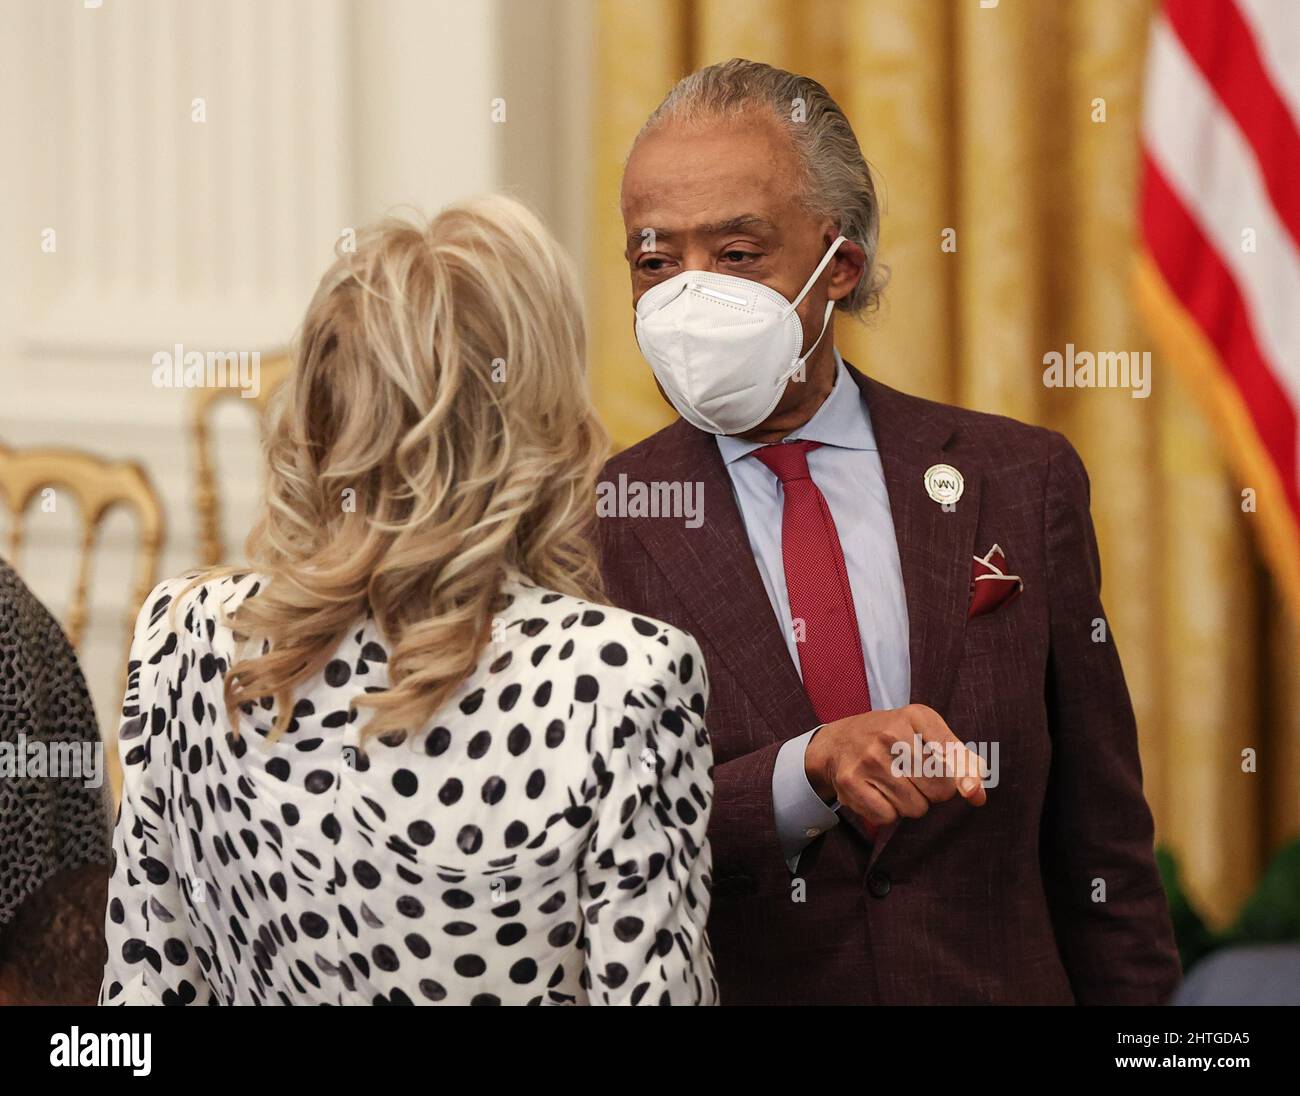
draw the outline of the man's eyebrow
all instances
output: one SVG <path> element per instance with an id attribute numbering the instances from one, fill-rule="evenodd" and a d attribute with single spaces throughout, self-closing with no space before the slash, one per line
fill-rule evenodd
<path id="1" fill-rule="evenodd" d="M 761 216 L 750 214 L 744 214 L 719 222 L 702 224 L 693 226 L 693 230 L 705 235 L 722 235 L 733 232 L 761 230 L 770 231 L 775 229 L 773 222 Z M 639 245 L 645 238 L 652 236 L 655 240 L 673 240 L 683 233 L 679 231 L 646 227 L 628 233 L 627 240 L 629 247 Z"/>
<path id="2" fill-rule="evenodd" d="M 706 234 L 719 235 L 733 232 L 758 229 L 771 231 L 775 229 L 775 225 L 769 220 L 757 215 L 747 214 L 728 219 L 717 223 L 698 226 L 698 230 Z"/>

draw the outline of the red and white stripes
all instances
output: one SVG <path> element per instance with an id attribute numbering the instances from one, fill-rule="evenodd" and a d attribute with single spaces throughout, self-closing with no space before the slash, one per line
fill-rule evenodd
<path id="1" fill-rule="evenodd" d="M 1256 437 L 1244 447 L 1267 459 L 1288 512 L 1289 549 L 1300 562 L 1300 292 L 1300 5 L 1290 0 L 1166 0 L 1152 30 L 1142 131 L 1144 174 L 1140 221 L 1143 248 L 1172 298 L 1204 336 L 1226 385 L 1214 385 L 1220 396 L 1239 399 Z M 1271 557 L 1284 550 L 1275 521 Z"/>

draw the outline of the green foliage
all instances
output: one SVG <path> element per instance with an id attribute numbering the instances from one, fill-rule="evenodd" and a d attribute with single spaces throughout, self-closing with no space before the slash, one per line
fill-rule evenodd
<path id="1" fill-rule="evenodd" d="M 1228 932 L 1232 943 L 1292 942 L 1300 940 L 1300 840 L 1280 850 L 1268 866 L 1254 894 L 1244 906 L 1237 921 Z"/>
<path id="2" fill-rule="evenodd" d="M 1165 848 L 1156 849 L 1156 860 L 1169 905 L 1180 958 L 1185 972 L 1211 952 L 1225 946 L 1263 943 L 1300 942 L 1300 839 L 1282 848 L 1269 863 L 1254 894 L 1244 905 L 1235 923 L 1219 934 L 1209 929 L 1190 901 L 1183 887 L 1176 858 Z"/>
<path id="3" fill-rule="evenodd" d="M 1174 932 L 1182 966 L 1185 972 L 1217 946 L 1214 937 L 1190 902 L 1182 885 L 1177 863 L 1172 853 L 1159 847 L 1156 851 L 1156 860 L 1169 905 Z"/>

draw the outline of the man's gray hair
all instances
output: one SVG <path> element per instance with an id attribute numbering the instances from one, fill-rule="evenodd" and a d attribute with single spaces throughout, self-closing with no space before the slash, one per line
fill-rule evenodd
<path id="1" fill-rule="evenodd" d="M 827 216 L 837 224 L 838 232 L 864 249 L 867 267 L 857 287 L 835 307 L 855 315 L 877 308 L 888 271 L 877 263 L 879 207 L 871 172 L 844 112 L 818 81 L 762 63 L 736 58 L 698 70 L 680 80 L 646 121 L 642 134 L 669 120 L 693 122 L 737 114 L 758 106 L 768 108 L 792 137 L 803 171 L 804 205 L 816 216 Z"/>

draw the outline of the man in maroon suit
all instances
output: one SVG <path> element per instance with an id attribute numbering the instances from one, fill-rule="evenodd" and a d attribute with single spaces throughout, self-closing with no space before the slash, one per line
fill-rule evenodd
<path id="1" fill-rule="evenodd" d="M 610 600 L 691 631 L 701 645 L 712 685 L 707 720 L 715 754 L 712 933 L 723 1003 L 1156 1003 L 1168 999 L 1180 976 L 1167 907 L 1153 860 L 1153 821 L 1143 798 L 1134 720 L 1118 657 L 1106 631 L 1085 470 L 1060 434 L 908 396 L 857 373 L 835 351 L 833 314 L 872 307 L 883 283 L 875 262 L 878 210 L 869 172 L 846 117 L 815 80 L 735 60 L 686 77 L 647 122 L 628 160 L 622 190 L 638 341 L 679 421 L 611 460 L 603 477 L 600 534 Z M 672 513 L 681 498 L 695 499 L 691 514 Z"/>

